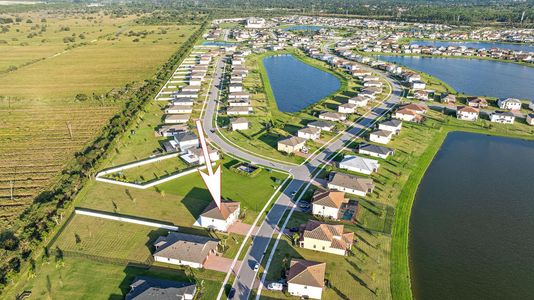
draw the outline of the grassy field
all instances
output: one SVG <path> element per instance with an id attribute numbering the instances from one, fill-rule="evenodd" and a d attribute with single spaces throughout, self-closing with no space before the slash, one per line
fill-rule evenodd
<path id="1" fill-rule="evenodd" d="M 222 133 L 227 139 L 243 148 L 270 158 L 288 162 L 299 163 L 304 160 L 301 156 L 287 155 L 277 151 L 277 142 L 283 137 L 290 135 L 296 135 L 298 130 L 310 122 L 319 119 L 315 116 L 318 112 L 329 111 L 337 111 L 337 105 L 346 102 L 349 97 L 355 96 L 360 85 L 358 81 L 337 69 L 332 68 L 325 63 L 308 57 L 299 50 L 290 49 L 282 52 L 270 52 L 259 55 L 253 55 L 247 56 L 246 65 L 249 70 L 249 74 L 244 81 L 244 86 L 251 94 L 251 101 L 255 111 L 253 115 L 247 118 L 250 123 L 250 128 L 241 132 L 223 131 Z M 290 53 L 304 62 L 317 68 L 334 75 L 341 80 L 341 86 L 337 91 L 300 112 L 294 113 L 285 113 L 278 110 L 262 59 L 266 57 L 277 53 Z M 311 153 L 335 135 L 331 133 L 322 133 L 321 141 L 306 143 Z M 225 127 L 228 123 L 228 119 L 220 116 L 219 125 Z M 337 130 L 343 130 L 345 126 L 339 123 Z M 271 122 L 274 126 L 268 129 L 265 126 Z M 355 119 L 359 114 L 355 114 L 349 117 Z"/>
<path id="2" fill-rule="evenodd" d="M 79 199 L 78 205 L 82 207 L 87 208 L 130 215 L 169 222 L 181 226 L 191 227 L 198 216 L 211 200 L 210 195 L 198 173 L 194 173 L 168 182 L 147 190 L 139 190 L 98 182 L 91 182 L 83 192 Z M 248 223 L 252 222 L 271 195 L 286 176 L 285 174 L 263 170 L 258 176 L 252 178 L 237 174 L 229 169 L 236 161 L 227 157 L 222 162 L 222 194 L 225 199 L 240 201 L 246 216 L 244 221 Z"/>
<path id="3" fill-rule="evenodd" d="M 12 299 L 23 291 L 31 291 L 31 299 L 112 299 L 116 300 L 123 299 L 130 289 L 129 285 L 133 282 L 135 276 L 146 276 L 177 281 L 197 282 L 197 289 L 200 285 L 200 281 L 203 281 L 201 291 L 203 298 L 214 299 L 218 293 L 224 274 L 215 272 L 197 270 L 190 274 L 180 269 L 173 269 L 157 266 L 148 268 L 100 262 L 77 257 L 66 256 L 61 264 L 57 264 L 53 258 L 39 263 L 36 270 L 36 277 L 25 280 L 21 280 L 11 294 L 5 295 Z"/>
<path id="4" fill-rule="evenodd" d="M 138 25 L 134 21 L 138 16 L 119 16 L 103 11 L 96 13 L 75 13 L 59 11 L 37 12 L 5 15 L 19 21 L 9 25 L 9 31 L 0 35 L 0 83 L 0 184 L 0 226 L 7 224 L 21 212 L 41 191 L 52 183 L 69 159 L 99 133 L 100 129 L 130 96 L 128 92 L 143 80 L 150 77 L 155 71 L 191 34 L 199 26 L 193 25 L 172 25 L 166 26 Z M 75 100 L 77 94 L 84 94 L 88 99 Z M 66 37 L 74 38 L 74 42 L 63 42 Z"/>

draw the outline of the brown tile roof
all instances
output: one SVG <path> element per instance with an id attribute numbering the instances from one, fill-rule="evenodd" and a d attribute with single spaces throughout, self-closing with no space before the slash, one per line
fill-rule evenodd
<path id="1" fill-rule="evenodd" d="M 221 206 L 220 209 L 219 209 L 214 201 L 211 201 L 210 203 L 201 214 L 201 216 L 214 219 L 225 220 L 234 212 L 240 207 L 240 203 L 239 202 L 229 201 L 221 202 Z"/>
<path id="2" fill-rule="evenodd" d="M 211 251 L 215 251 L 219 241 L 209 237 L 193 235 L 175 232 L 171 232 L 166 236 L 160 236 L 153 245 L 157 247 L 157 251 L 153 255 L 167 258 L 176 259 L 189 262 L 202 263 L 210 253 Z"/>
<path id="3" fill-rule="evenodd" d="M 314 220 L 310 220 L 310 221 L 302 226 L 301 240 L 305 238 L 309 238 L 319 240 L 327 241 L 331 242 L 330 248 L 333 248 L 345 250 L 349 249 L 353 242 L 354 238 L 354 233 L 350 232 L 344 233 L 344 225 L 332 225 L 324 223 L 319 222 Z"/>
<path id="4" fill-rule="evenodd" d="M 324 279 L 326 267 L 326 263 L 317 262 L 298 259 L 292 259 L 290 263 L 290 267 L 287 278 L 288 283 L 304 285 L 317 287 L 324 288 Z"/>
<path id="5" fill-rule="evenodd" d="M 412 103 L 402 106 L 402 109 L 407 109 L 420 113 L 424 113 L 427 109 L 427 107 L 423 105 Z"/>
<path id="6" fill-rule="evenodd" d="M 470 106 L 461 106 L 463 107 L 458 107 L 458 112 L 464 112 L 477 113 L 478 115 L 479 111 L 479 110 Z"/>
<path id="7" fill-rule="evenodd" d="M 336 208 L 339 209 L 343 203 L 349 202 L 347 198 L 345 198 L 345 194 L 344 192 L 332 191 L 324 191 L 316 190 L 313 196 L 312 201 L 313 204 Z"/>

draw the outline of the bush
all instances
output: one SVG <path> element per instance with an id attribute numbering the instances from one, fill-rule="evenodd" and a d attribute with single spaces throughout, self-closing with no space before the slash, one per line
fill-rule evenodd
<path id="1" fill-rule="evenodd" d="M 15 234 L 12 230 L 3 230 L 0 234 L 0 247 L 1 249 L 13 251 L 17 249 L 19 244 L 19 241 Z"/>
<path id="2" fill-rule="evenodd" d="M 75 97 L 76 100 L 79 101 L 86 101 L 88 98 L 88 96 L 84 94 L 77 94 Z"/>

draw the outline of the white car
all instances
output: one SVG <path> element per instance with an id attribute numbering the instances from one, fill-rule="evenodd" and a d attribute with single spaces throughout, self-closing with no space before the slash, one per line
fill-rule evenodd
<path id="1" fill-rule="evenodd" d="M 283 289 L 283 285 L 282 283 L 274 282 L 272 283 L 271 283 L 267 286 L 268 290 L 278 291 L 282 291 Z"/>

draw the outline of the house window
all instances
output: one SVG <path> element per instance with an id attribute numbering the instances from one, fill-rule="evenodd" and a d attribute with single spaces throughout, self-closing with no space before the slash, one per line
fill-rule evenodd
<path id="1" fill-rule="evenodd" d="M 323 245 L 322 250 L 325 250 L 325 247 Z"/>
<path id="2" fill-rule="evenodd" d="M 316 245 L 313 245 L 314 250 L 316 247 Z"/>

